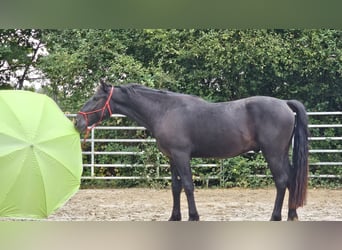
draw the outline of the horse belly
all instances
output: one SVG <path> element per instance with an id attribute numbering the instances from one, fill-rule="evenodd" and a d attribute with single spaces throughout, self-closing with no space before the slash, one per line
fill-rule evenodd
<path id="1" fill-rule="evenodd" d="M 191 137 L 193 144 L 193 148 L 192 153 L 193 157 L 204 157 L 208 158 L 212 157 L 217 158 L 222 158 L 233 157 L 251 150 L 257 146 L 255 142 L 255 136 L 251 131 L 249 126 L 248 117 L 242 112 L 240 112 L 240 116 L 232 116 L 227 113 L 222 112 L 215 117 L 198 123 L 200 126 L 193 124 L 192 128 Z"/>
<path id="2" fill-rule="evenodd" d="M 254 143 L 250 140 L 246 140 L 242 138 L 235 140 L 223 135 L 221 135 L 216 137 L 216 136 L 209 139 L 205 139 L 197 141 L 193 146 L 192 157 L 205 158 L 224 158 L 233 157 L 239 155 L 255 148 Z"/>
<path id="3" fill-rule="evenodd" d="M 208 150 L 196 149 L 196 150 L 192 152 L 191 157 L 200 158 L 227 158 L 236 156 L 244 152 L 242 152 L 235 150 L 228 150 L 224 148 L 215 148 L 211 147 L 210 150 Z"/>

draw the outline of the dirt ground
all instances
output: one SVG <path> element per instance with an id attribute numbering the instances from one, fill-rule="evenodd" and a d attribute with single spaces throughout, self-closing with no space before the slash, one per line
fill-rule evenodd
<path id="1" fill-rule="evenodd" d="M 171 213 L 172 203 L 171 189 L 162 189 L 130 188 L 128 189 L 84 189 L 80 190 L 62 207 L 46 220 L 53 221 L 167 221 Z M 199 214 L 202 221 L 268 221 L 271 215 L 275 197 L 275 189 L 244 189 L 234 188 L 232 189 L 196 189 L 195 193 L 195 197 Z M 307 205 L 298 209 L 299 219 L 303 221 L 342 221 L 342 190 L 310 189 L 308 193 Z M 186 200 L 184 192 L 182 194 L 182 212 L 183 220 L 188 220 L 188 215 Z M 287 195 L 283 207 L 283 220 L 287 220 Z"/>

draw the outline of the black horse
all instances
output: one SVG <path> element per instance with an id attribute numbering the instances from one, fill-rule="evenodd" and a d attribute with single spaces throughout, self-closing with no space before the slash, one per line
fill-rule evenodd
<path id="1" fill-rule="evenodd" d="M 94 96 L 83 106 L 76 119 L 76 128 L 82 132 L 90 130 L 89 126 L 95 126 L 113 113 L 117 113 L 125 115 L 148 129 L 156 139 L 158 148 L 170 159 L 172 178 L 173 207 L 170 221 L 181 220 L 180 201 L 180 195 L 183 187 L 187 197 L 189 212 L 189 220 L 199 220 L 194 197 L 194 188 L 190 166 L 190 158 L 195 157 L 213 157 L 218 158 L 233 157 L 251 150 L 261 151 L 267 162 L 273 176 L 277 190 L 275 203 L 271 220 L 281 220 L 281 211 L 286 190 L 287 187 L 289 191 L 289 201 L 288 220 L 298 220 L 296 209 L 304 205 L 306 198 L 308 175 L 308 120 L 304 106 L 296 100 L 287 101 L 265 96 L 257 96 L 229 102 L 215 103 L 210 103 L 198 97 L 189 95 L 157 90 L 134 84 L 114 86 L 102 82 Z M 294 137 L 292 165 L 288 155 L 293 135 Z"/>

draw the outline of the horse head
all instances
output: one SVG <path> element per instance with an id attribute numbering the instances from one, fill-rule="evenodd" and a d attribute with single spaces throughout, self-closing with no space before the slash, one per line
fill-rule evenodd
<path id="1" fill-rule="evenodd" d="M 108 118 L 112 115 L 111 104 L 111 99 L 114 91 L 114 87 L 108 84 L 107 84 L 101 79 L 101 83 L 94 95 L 87 101 L 78 113 L 76 117 L 75 127 L 81 132 L 83 132 L 89 129 L 89 126 L 94 127 L 98 124 L 103 120 Z"/>

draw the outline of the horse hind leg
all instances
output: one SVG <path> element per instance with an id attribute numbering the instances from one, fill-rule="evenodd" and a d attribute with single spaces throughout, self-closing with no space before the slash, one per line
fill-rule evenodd
<path id="1" fill-rule="evenodd" d="M 286 191 L 287 186 L 288 188 L 289 174 L 289 160 L 287 155 L 285 156 L 270 156 L 264 153 L 264 156 L 269 165 L 273 178 L 275 182 L 276 190 L 276 197 L 272 214 L 271 219 L 271 221 L 280 221 L 282 218 L 281 212 Z"/>
<path id="2" fill-rule="evenodd" d="M 280 221 L 282 220 L 282 216 L 281 214 L 284 198 L 286 190 L 286 182 L 287 182 L 286 178 L 281 177 L 277 177 L 275 178 L 276 192 L 276 197 L 273 212 L 272 211 L 271 221 Z"/>
<path id="3" fill-rule="evenodd" d="M 279 157 L 278 160 L 271 160 L 269 164 L 270 164 L 270 168 L 276 185 L 277 193 L 274 208 L 272 215 L 271 220 L 282 220 L 281 213 L 286 190 L 287 188 L 289 191 L 289 201 L 288 216 L 287 221 L 294 221 L 298 220 L 298 217 L 296 208 L 290 208 L 290 202 L 295 192 L 291 188 L 291 182 L 295 180 L 290 176 L 294 173 L 291 172 L 292 168 L 290 164 L 288 155 L 286 153 L 283 157 Z"/>
<path id="4" fill-rule="evenodd" d="M 286 220 L 291 221 L 298 221 L 298 217 L 296 208 L 291 208 L 290 206 L 290 202 L 293 196 L 294 196 L 294 192 L 291 188 L 291 181 L 295 181 L 292 177 L 291 179 L 288 186 L 289 194 L 289 204 L 288 215 L 288 219 Z"/>
<path id="5" fill-rule="evenodd" d="M 295 208 L 289 208 L 288 215 L 288 221 L 298 221 L 298 217 L 297 212 Z"/>

